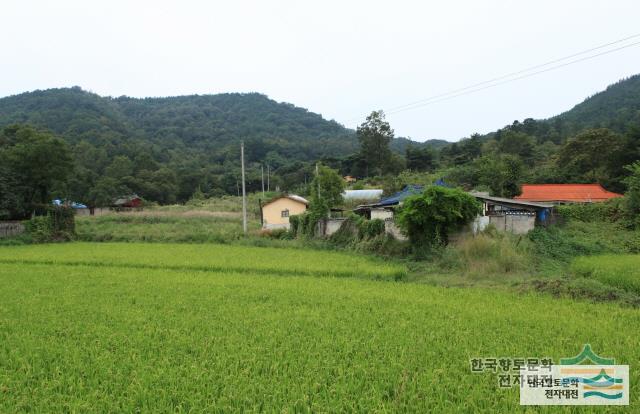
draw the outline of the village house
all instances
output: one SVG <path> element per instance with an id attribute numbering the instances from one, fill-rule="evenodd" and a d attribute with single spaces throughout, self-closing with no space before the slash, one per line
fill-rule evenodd
<path id="1" fill-rule="evenodd" d="M 282 195 L 265 203 L 264 205 L 261 205 L 261 219 L 263 229 L 289 229 L 290 227 L 289 217 L 295 215 L 304 213 L 307 209 L 309 202 L 302 197 L 295 195 Z"/>
<path id="2" fill-rule="evenodd" d="M 474 234 L 485 229 L 488 225 L 493 225 L 497 230 L 502 231 L 510 232 L 514 234 L 525 234 L 534 229 L 537 223 L 544 225 L 549 222 L 552 214 L 554 205 L 550 203 L 533 202 L 506 198 L 489 196 L 488 193 L 471 192 L 471 193 L 482 205 L 482 212 L 471 224 L 469 230 Z"/>
<path id="3" fill-rule="evenodd" d="M 471 223 L 456 236 L 461 238 L 466 234 L 475 234 L 483 230 L 489 225 L 493 225 L 496 229 L 517 234 L 526 234 L 538 224 L 547 224 L 552 214 L 554 205 L 550 203 L 535 202 L 490 196 L 486 193 L 474 192 L 471 193 L 482 205 L 482 212 Z M 425 187 L 418 185 L 408 185 L 400 191 L 375 203 L 357 206 L 354 212 L 370 219 L 380 219 L 385 221 L 385 227 L 388 233 L 399 239 L 403 239 L 394 221 L 395 210 L 402 205 L 406 198 L 423 192 Z"/>
<path id="4" fill-rule="evenodd" d="M 143 199 L 135 194 L 128 196 L 119 198 L 114 201 L 111 207 L 117 211 L 128 211 L 136 209 L 142 209 Z"/>
<path id="5" fill-rule="evenodd" d="M 601 185 L 597 184 L 522 184 L 522 194 L 515 197 L 515 200 L 537 202 L 547 202 L 555 204 L 603 202 L 613 198 L 623 197 L 623 195 L 605 190 Z"/>

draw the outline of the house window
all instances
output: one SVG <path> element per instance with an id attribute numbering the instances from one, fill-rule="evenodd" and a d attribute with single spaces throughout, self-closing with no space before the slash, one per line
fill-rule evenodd
<path id="1" fill-rule="evenodd" d="M 287 209 L 281 211 L 281 216 L 282 218 L 286 218 L 289 217 L 289 210 Z"/>

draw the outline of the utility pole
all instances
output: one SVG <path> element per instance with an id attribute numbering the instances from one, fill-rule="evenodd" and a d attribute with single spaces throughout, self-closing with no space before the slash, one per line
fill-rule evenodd
<path id="1" fill-rule="evenodd" d="M 247 230 L 247 211 L 246 200 L 245 177 L 244 153 L 244 143 L 245 142 L 241 141 L 241 160 L 242 182 L 242 202 L 243 224 L 243 231 L 246 236 Z"/>
<path id="2" fill-rule="evenodd" d="M 262 187 L 262 193 L 263 199 L 265 195 L 265 191 L 264 174 L 264 166 L 265 165 L 261 164 L 261 169 Z"/>
<path id="3" fill-rule="evenodd" d="M 270 191 L 270 165 L 267 165 L 267 191 Z"/>

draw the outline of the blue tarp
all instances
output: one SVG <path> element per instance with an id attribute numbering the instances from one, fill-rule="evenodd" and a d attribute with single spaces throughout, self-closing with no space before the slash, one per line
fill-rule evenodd
<path id="1" fill-rule="evenodd" d="M 424 191 L 424 187 L 419 185 L 407 185 L 404 189 L 388 197 L 381 200 L 377 205 L 384 206 L 389 206 L 398 204 L 405 199 L 410 196 L 420 194 Z"/>
<path id="2" fill-rule="evenodd" d="M 78 209 L 82 209 L 87 208 L 87 206 L 83 204 L 75 202 L 71 202 L 70 205 L 73 208 Z M 52 202 L 53 205 L 60 206 L 64 204 L 63 200 L 58 199 L 54 199 Z"/>

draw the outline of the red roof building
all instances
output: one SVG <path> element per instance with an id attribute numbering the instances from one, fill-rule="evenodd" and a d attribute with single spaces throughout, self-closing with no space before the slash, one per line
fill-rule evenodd
<path id="1" fill-rule="evenodd" d="M 600 184 L 522 184 L 522 194 L 514 198 L 525 201 L 544 202 L 569 203 L 581 203 L 602 202 L 614 198 L 622 197 L 621 194 L 616 193 L 605 190 Z"/>

